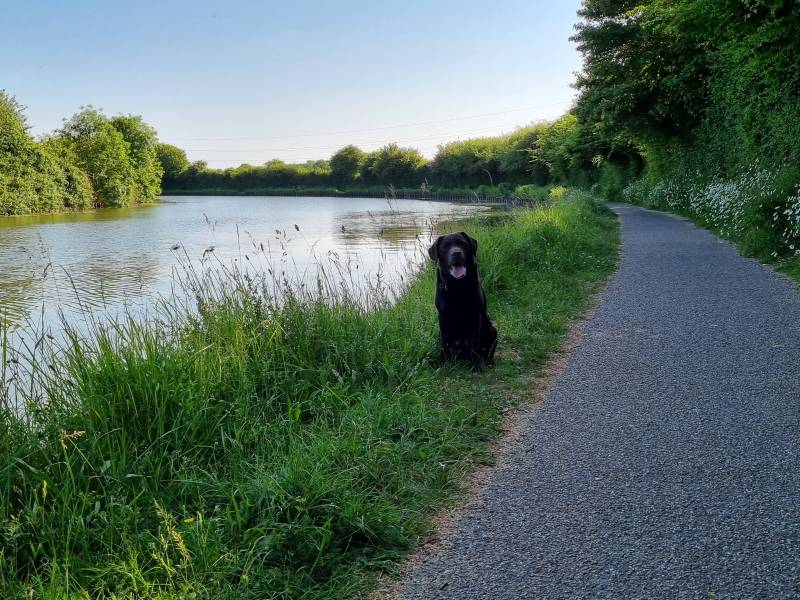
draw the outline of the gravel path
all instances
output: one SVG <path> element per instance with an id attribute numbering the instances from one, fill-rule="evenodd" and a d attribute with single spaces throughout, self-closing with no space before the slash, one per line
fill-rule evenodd
<path id="1" fill-rule="evenodd" d="M 623 258 L 577 351 L 538 409 L 526 416 L 522 435 L 438 551 L 415 567 L 400 598 L 504 599 L 519 598 L 717 598 L 800 598 L 800 291 L 789 280 L 750 259 L 739 256 L 733 247 L 682 219 L 625 205 L 612 205 L 623 221 Z"/>

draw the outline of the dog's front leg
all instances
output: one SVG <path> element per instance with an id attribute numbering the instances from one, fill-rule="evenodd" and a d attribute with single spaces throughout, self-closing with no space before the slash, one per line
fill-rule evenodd
<path id="1" fill-rule="evenodd" d="M 481 354 L 487 365 L 491 366 L 494 365 L 494 354 L 496 349 L 498 333 L 496 329 L 487 315 L 482 321 L 481 342 Z"/>
<path id="2" fill-rule="evenodd" d="M 480 352 L 481 332 L 481 320 L 479 317 L 472 325 L 468 342 L 469 344 L 469 357 L 473 372 L 481 372 L 483 359 Z"/>
<path id="3" fill-rule="evenodd" d="M 451 342 L 447 333 L 447 325 L 444 319 L 440 312 L 439 319 L 440 354 L 440 360 L 442 364 L 453 358 L 453 352 Z"/>

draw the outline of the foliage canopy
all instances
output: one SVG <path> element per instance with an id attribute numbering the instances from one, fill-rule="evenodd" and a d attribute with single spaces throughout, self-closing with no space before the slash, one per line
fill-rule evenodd
<path id="1" fill-rule="evenodd" d="M 91 107 L 84 108 L 68 120 L 60 130 L 38 142 L 29 135 L 23 108 L 12 96 L 0 91 L 0 214 L 19 214 L 87 209 L 93 206 L 122 206 L 127 204 L 152 201 L 161 191 L 162 168 L 156 154 L 157 138 L 155 131 L 138 116 L 117 116 L 109 118 Z"/>

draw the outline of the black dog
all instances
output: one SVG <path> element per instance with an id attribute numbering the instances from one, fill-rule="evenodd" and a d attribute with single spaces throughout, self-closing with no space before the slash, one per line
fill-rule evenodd
<path id="1" fill-rule="evenodd" d="M 477 242 L 465 233 L 461 232 L 439 237 L 429 249 L 429 257 L 437 263 L 437 286 L 435 302 L 438 311 L 442 359 L 457 358 L 469 360 L 474 370 L 480 371 L 482 361 L 492 365 L 497 341 L 497 332 L 488 315 L 485 293 L 480 282 L 476 260 Z"/>

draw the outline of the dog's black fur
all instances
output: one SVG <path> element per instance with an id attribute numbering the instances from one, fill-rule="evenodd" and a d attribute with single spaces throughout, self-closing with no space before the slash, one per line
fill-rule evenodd
<path id="1" fill-rule="evenodd" d="M 429 257 L 437 263 L 437 284 L 435 304 L 438 311 L 442 360 L 456 358 L 469 360 L 474 370 L 481 370 L 482 363 L 493 364 L 498 332 L 488 316 L 486 298 L 479 276 L 476 256 L 478 243 L 464 232 L 440 236 L 429 249 Z M 453 275 L 462 273 L 461 266 L 467 271 L 459 278 Z"/>

